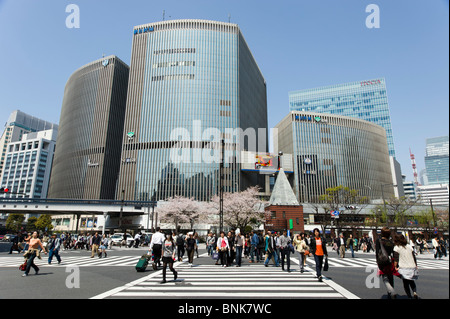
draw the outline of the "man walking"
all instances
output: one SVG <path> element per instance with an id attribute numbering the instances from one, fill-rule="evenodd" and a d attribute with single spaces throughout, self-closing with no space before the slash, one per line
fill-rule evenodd
<path id="1" fill-rule="evenodd" d="M 345 258 L 346 245 L 344 235 L 343 237 L 343 233 L 340 233 L 339 237 L 337 241 L 337 245 L 340 259 L 341 258 Z"/>
<path id="2" fill-rule="evenodd" d="M 57 237 L 56 233 L 53 233 L 48 243 L 47 247 L 49 255 L 48 258 L 48 264 L 50 265 L 54 256 L 55 256 L 59 265 L 61 262 L 61 258 L 59 254 L 59 252 L 61 245 L 61 239 Z"/>
<path id="3" fill-rule="evenodd" d="M 254 263 L 254 258 L 256 254 L 256 262 L 258 262 L 260 261 L 260 257 L 258 253 L 258 249 L 259 241 L 258 234 L 253 231 L 251 231 L 251 242 L 250 240 L 251 247 L 250 254 L 251 258 L 250 263 Z"/>
<path id="4" fill-rule="evenodd" d="M 275 239 L 273 235 L 273 233 L 268 232 L 265 242 L 266 258 L 264 264 L 265 267 L 268 267 L 269 260 L 274 257 L 274 262 L 277 268 L 279 265 L 276 252 L 276 244 Z"/>
<path id="5" fill-rule="evenodd" d="M 92 249 L 91 258 L 95 257 L 94 256 L 94 254 L 97 254 L 99 258 L 101 256 L 99 253 L 99 248 L 101 241 L 101 239 L 97 232 L 92 236 L 91 240 L 92 244 L 91 245 Z"/>
<path id="6" fill-rule="evenodd" d="M 346 245 L 347 243 L 347 247 L 349 247 L 351 251 L 352 257 L 353 259 L 354 257 L 354 241 L 353 236 L 354 235 L 350 234 L 348 239 L 347 240 Z"/>
<path id="7" fill-rule="evenodd" d="M 244 245 L 245 239 L 245 237 L 238 232 L 236 232 L 235 240 L 236 258 L 236 265 L 237 267 L 241 267 L 242 257 L 242 253 Z"/>
<path id="8" fill-rule="evenodd" d="M 290 241 L 290 237 L 287 236 L 287 232 L 288 231 L 284 230 L 282 236 L 279 237 L 280 244 L 281 260 L 282 269 L 284 272 L 284 265 L 285 259 L 286 257 L 287 271 L 290 272 L 290 251 L 289 246 L 291 239 Z"/>
<path id="9" fill-rule="evenodd" d="M 152 237 L 149 249 L 153 252 L 154 256 L 154 261 L 152 266 L 154 270 L 157 270 L 157 267 L 160 267 L 160 263 L 162 250 L 162 246 L 164 242 L 165 238 L 165 235 L 160 231 L 160 227 L 156 227 L 156 232 Z"/>

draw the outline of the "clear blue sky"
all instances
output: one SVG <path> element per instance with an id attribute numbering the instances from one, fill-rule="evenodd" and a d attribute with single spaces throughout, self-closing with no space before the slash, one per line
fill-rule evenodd
<path id="1" fill-rule="evenodd" d="M 76 69 L 105 55 L 115 54 L 128 64 L 130 60 L 133 26 L 162 20 L 164 9 L 166 20 L 192 18 L 227 21 L 230 13 L 232 22 L 239 25 L 267 82 L 269 126 L 274 127 L 289 111 L 288 91 L 381 77 L 386 78 L 396 154 L 405 175 L 412 181 L 412 172 L 409 154 L 410 147 L 415 155 L 419 170 L 424 168 L 425 138 L 449 135 L 449 0 L 443 0 L 282 0 L 278 1 L 258 0 L 166 0 L 162 1 L 142 0 L 0 0 L 0 123 L 5 123 L 10 113 L 16 109 L 58 124 L 66 80 Z M 80 29 L 66 29 L 66 6 L 72 3 L 80 7 Z M 366 29 L 366 6 L 372 3 L 380 7 L 380 29 Z"/>

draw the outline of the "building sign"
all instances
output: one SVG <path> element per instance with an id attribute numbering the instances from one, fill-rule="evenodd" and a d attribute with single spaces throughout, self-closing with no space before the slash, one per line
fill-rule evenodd
<path id="1" fill-rule="evenodd" d="M 360 82 L 361 86 L 361 87 L 370 85 L 374 85 L 381 84 L 381 82 L 379 79 L 377 80 L 364 81 Z"/>
<path id="2" fill-rule="evenodd" d="M 109 64 L 109 60 L 107 59 L 106 59 L 102 61 L 102 65 L 105 67 Z"/>
<path id="3" fill-rule="evenodd" d="M 95 167 L 99 166 L 99 163 L 97 162 L 91 162 L 90 158 L 89 160 L 88 158 L 88 164 L 87 162 L 88 167 Z"/>
<path id="4" fill-rule="evenodd" d="M 337 211 L 331 211 L 330 214 L 331 212 L 331 217 L 334 218 L 339 218 L 339 213 L 341 212 Z"/>
<path id="5" fill-rule="evenodd" d="M 127 135 L 129 139 L 133 139 L 135 135 L 135 133 L 133 132 L 128 132 Z"/>
<path id="6" fill-rule="evenodd" d="M 302 121 L 313 122 L 313 121 L 317 123 L 327 123 L 327 120 L 324 119 L 319 116 L 311 117 L 313 116 L 295 115 L 295 121 Z"/>
<path id="7" fill-rule="evenodd" d="M 136 159 L 134 158 L 125 158 L 127 159 L 122 159 L 122 163 L 128 163 L 126 164 L 131 163 L 136 163 Z"/>
<path id="8" fill-rule="evenodd" d="M 143 33 L 152 32 L 154 31 L 154 28 L 152 27 L 143 27 L 145 28 L 135 29 L 134 31 L 134 35 Z"/>
<path id="9" fill-rule="evenodd" d="M 257 154 L 255 156 L 255 169 L 259 169 L 276 170 L 278 166 L 275 166 L 277 162 L 277 160 L 273 155 Z"/>

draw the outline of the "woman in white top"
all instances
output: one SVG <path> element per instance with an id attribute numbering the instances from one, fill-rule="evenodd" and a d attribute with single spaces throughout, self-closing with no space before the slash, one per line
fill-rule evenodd
<path id="1" fill-rule="evenodd" d="M 418 270 L 417 263 L 413 248 L 407 244 L 407 239 L 402 235 L 398 235 L 394 237 L 394 262 L 395 268 L 401 276 L 403 283 L 405 291 L 409 298 L 412 299 L 413 297 L 410 291 L 410 287 L 413 292 L 414 299 L 418 299 L 418 296 L 416 292 L 416 287 L 415 280 L 418 279 Z"/>
<path id="2" fill-rule="evenodd" d="M 219 256 L 221 260 L 221 263 L 222 267 L 227 267 L 227 259 L 229 247 L 228 239 L 225 235 L 223 231 L 222 231 L 218 240 L 217 241 L 217 249 L 219 253 Z"/>

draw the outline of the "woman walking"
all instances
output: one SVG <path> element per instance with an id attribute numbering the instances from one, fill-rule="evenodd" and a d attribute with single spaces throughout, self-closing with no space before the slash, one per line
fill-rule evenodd
<path id="1" fill-rule="evenodd" d="M 30 240 L 29 241 L 29 248 L 26 254 L 24 255 L 28 257 L 27 262 L 25 273 L 21 276 L 24 277 L 28 276 L 31 266 L 35 271 L 36 276 L 39 272 L 39 268 L 34 264 L 34 259 L 38 256 L 39 250 L 40 248 L 46 255 L 47 253 L 41 241 L 38 237 L 38 234 L 35 230 L 31 236 Z"/>
<path id="2" fill-rule="evenodd" d="M 109 240 L 108 239 L 106 235 L 107 234 L 103 234 L 100 244 L 99 250 L 100 248 L 99 258 L 101 258 L 104 253 L 104 258 L 108 257 L 107 256 L 106 249 L 107 249 Z"/>
<path id="3" fill-rule="evenodd" d="M 384 284 L 385 284 L 388 294 L 388 299 L 397 298 L 394 288 L 394 281 L 393 277 L 396 272 L 394 265 L 392 261 L 393 257 L 394 243 L 390 240 L 391 234 L 391 230 L 387 227 L 383 227 L 381 230 L 381 240 L 379 237 L 376 241 L 376 257 L 378 268 L 379 268 L 378 273 L 382 278 Z M 386 254 L 383 253 L 385 250 Z"/>
<path id="4" fill-rule="evenodd" d="M 394 239 L 394 262 L 395 268 L 401 276 L 403 283 L 405 291 L 409 299 L 418 299 L 416 288 L 415 280 L 418 279 L 418 271 L 417 262 L 413 248 L 407 244 L 406 238 L 402 235 L 397 235 Z M 413 297 L 411 294 L 411 289 L 413 293 Z"/>
<path id="5" fill-rule="evenodd" d="M 309 248 L 306 243 L 305 237 L 305 233 L 300 233 L 295 236 L 293 240 L 294 245 L 297 255 L 298 253 L 299 258 L 299 262 L 300 272 L 302 273 L 304 272 L 304 268 L 306 264 L 306 260 L 307 254 L 306 256 L 305 252 L 308 252 Z"/>
<path id="6" fill-rule="evenodd" d="M 220 257 L 222 267 L 227 267 L 228 261 L 228 253 L 229 247 L 228 238 L 226 237 L 224 232 L 222 231 L 218 240 L 217 241 L 217 249 L 219 253 L 219 259 Z"/>
<path id="7" fill-rule="evenodd" d="M 161 252 L 163 263 L 163 278 L 162 283 L 166 283 L 166 270 L 168 264 L 169 268 L 172 272 L 174 276 L 174 280 L 178 279 L 177 278 L 178 273 L 174 270 L 173 265 L 175 259 L 176 251 L 176 245 L 171 233 L 170 232 L 166 234 L 166 238 L 162 246 L 162 254 Z"/>
<path id="8" fill-rule="evenodd" d="M 196 241 L 196 239 L 194 239 L 193 234 L 191 231 L 189 234 L 189 237 L 186 238 L 186 249 L 188 257 L 188 262 L 191 267 L 192 267 L 193 263 L 194 253 L 197 246 Z"/>
<path id="9" fill-rule="evenodd" d="M 314 236 L 311 240 L 310 249 L 311 249 L 310 254 L 311 252 L 314 256 L 316 267 L 316 274 L 319 281 L 322 281 L 322 276 L 321 274 L 324 256 L 327 258 L 328 256 L 325 238 L 324 238 L 320 236 L 320 232 L 318 228 L 316 228 L 312 231 L 314 232 Z"/>

